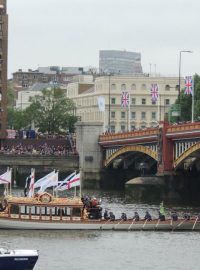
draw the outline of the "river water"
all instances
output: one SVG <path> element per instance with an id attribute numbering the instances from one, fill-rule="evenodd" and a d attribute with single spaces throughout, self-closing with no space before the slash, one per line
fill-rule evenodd
<path id="1" fill-rule="evenodd" d="M 91 269 L 98 270 L 122 269 L 131 270 L 151 270 L 155 269 L 162 270 L 177 270 L 182 269 L 187 270 L 191 269 L 196 270 L 200 270 L 200 258 L 199 254 L 200 248 L 200 233 L 196 232 L 148 232 L 140 231 L 122 232 L 110 231 L 106 232 L 102 231 L 14 231 L 0 230 L 0 236 L 1 246 L 9 248 L 20 249 L 39 249 L 39 259 L 34 270 L 87 270 Z M 142 217 L 147 208 L 155 218 L 157 216 L 159 205 L 158 203 L 136 203 L 130 198 L 127 199 L 124 193 L 112 192 L 98 192 L 89 191 L 90 195 L 94 195 L 102 198 L 102 207 L 111 210 L 115 213 L 116 217 L 120 217 L 122 212 L 126 212 L 128 217 L 131 217 L 136 209 Z M 180 215 L 186 211 L 190 212 L 195 215 L 200 209 L 198 206 L 190 206 L 177 203 L 166 203 L 166 214 L 168 215 L 172 208 L 177 210 Z"/>

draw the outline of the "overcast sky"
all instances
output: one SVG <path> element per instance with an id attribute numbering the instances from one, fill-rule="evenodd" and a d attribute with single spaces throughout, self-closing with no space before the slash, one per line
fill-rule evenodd
<path id="1" fill-rule="evenodd" d="M 39 66 L 59 65 L 60 66 L 98 66 L 99 50 L 108 49 L 141 52 L 143 72 L 149 72 L 151 63 L 151 70 L 164 74 L 171 74 L 178 75 L 179 59 L 179 50 L 192 50 L 194 53 L 182 53 L 182 61 L 181 70 L 182 75 L 192 75 L 196 73 L 200 74 L 200 0 L 7 0 L 8 4 L 9 24 L 9 63 L 8 70 L 9 78 L 11 73 L 21 68 L 26 71 L 29 68 L 35 69 Z"/>

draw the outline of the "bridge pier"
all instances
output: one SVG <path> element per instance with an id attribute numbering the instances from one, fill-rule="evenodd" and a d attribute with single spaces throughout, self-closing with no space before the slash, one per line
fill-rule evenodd
<path id="1" fill-rule="evenodd" d="M 100 147 L 98 143 L 99 139 L 99 134 L 103 134 L 103 123 L 78 122 L 76 125 L 76 137 L 77 135 L 76 142 L 77 150 L 79 154 L 79 163 L 81 170 L 81 174 L 82 186 L 85 187 L 99 187 L 100 175 L 100 171 L 102 164 L 102 153 Z"/>

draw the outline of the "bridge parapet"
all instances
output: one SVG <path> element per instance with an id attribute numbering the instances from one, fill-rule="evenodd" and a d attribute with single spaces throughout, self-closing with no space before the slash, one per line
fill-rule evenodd
<path id="1" fill-rule="evenodd" d="M 141 130 L 123 133 L 113 133 L 103 134 L 99 136 L 99 143 L 103 148 L 103 146 L 107 146 L 115 144 L 121 145 L 123 144 L 127 144 L 128 142 L 132 143 L 141 142 L 146 141 L 144 142 L 152 141 L 158 138 L 159 130 L 158 128 L 150 128 L 152 129 Z"/>
<path id="2" fill-rule="evenodd" d="M 173 139 L 174 138 L 180 138 L 184 136 L 185 137 L 193 137 L 195 133 L 196 134 L 200 135 L 200 122 L 191 123 L 192 122 L 183 124 L 175 125 L 168 126 L 166 132 L 166 136 Z"/>

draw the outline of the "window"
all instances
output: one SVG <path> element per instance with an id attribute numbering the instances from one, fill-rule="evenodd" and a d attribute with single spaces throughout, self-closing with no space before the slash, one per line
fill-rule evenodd
<path id="1" fill-rule="evenodd" d="M 168 85 L 166 85 L 165 88 L 166 91 L 170 91 L 170 86 Z"/>
<path id="2" fill-rule="evenodd" d="M 125 132 L 125 125 L 121 125 L 121 131 L 124 132 Z"/>
<path id="3" fill-rule="evenodd" d="M 115 126 L 113 125 L 111 125 L 110 130 L 111 128 L 111 133 L 115 133 Z"/>
<path id="4" fill-rule="evenodd" d="M 115 118 L 115 111 L 111 111 L 111 118 Z"/>
<path id="5" fill-rule="evenodd" d="M 156 118 L 156 112 L 152 112 L 152 120 L 155 120 Z"/>
<path id="6" fill-rule="evenodd" d="M 111 90 L 116 90 L 116 84 L 111 84 Z"/>
<path id="7" fill-rule="evenodd" d="M 122 92 L 123 91 L 126 90 L 126 84 L 122 84 L 121 87 Z"/>
<path id="8" fill-rule="evenodd" d="M 170 105 L 170 100 L 169 99 L 165 99 L 165 105 Z"/>
<path id="9" fill-rule="evenodd" d="M 141 90 L 146 90 L 146 84 L 142 84 L 141 86 Z"/>
<path id="10" fill-rule="evenodd" d="M 136 112 L 131 112 L 131 119 L 135 119 L 136 117 Z"/>
<path id="11" fill-rule="evenodd" d="M 146 124 L 143 123 L 141 126 L 141 129 L 145 129 L 146 128 Z"/>
<path id="12" fill-rule="evenodd" d="M 144 120 L 146 119 L 146 112 L 141 112 L 141 119 Z"/>
<path id="13" fill-rule="evenodd" d="M 142 98 L 142 105 L 145 105 L 146 103 L 146 99 L 144 98 Z"/>
<path id="14" fill-rule="evenodd" d="M 126 112 L 121 112 L 121 119 L 125 119 L 125 115 L 126 117 L 125 113 Z"/>
<path id="15" fill-rule="evenodd" d="M 131 131 L 134 131 L 135 129 L 135 125 L 131 125 Z"/>
<path id="16" fill-rule="evenodd" d="M 156 101 L 154 100 L 152 100 L 152 105 L 155 105 L 156 103 Z"/>
<path id="17" fill-rule="evenodd" d="M 131 90 L 136 90 L 136 85 L 134 84 L 131 85 Z"/>
<path id="18" fill-rule="evenodd" d="M 179 85 L 176 85 L 175 88 L 176 91 L 179 91 Z"/>
<path id="19" fill-rule="evenodd" d="M 136 104 L 136 99 L 134 98 L 131 99 L 131 104 L 134 105 Z"/>
<path id="20" fill-rule="evenodd" d="M 116 104 L 116 98 L 111 98 L 111 104 L 114 104 L 112 105 Z"/>

